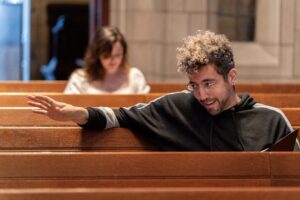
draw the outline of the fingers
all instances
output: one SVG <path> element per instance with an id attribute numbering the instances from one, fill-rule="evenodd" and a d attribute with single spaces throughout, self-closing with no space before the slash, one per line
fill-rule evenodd
<path id="1" fill-rule="evenodd" d="M 35 107 L 46 110 L 50 108 L 49 107 L 40 103 L 38 103 L 33 101 L 29 101 L 27 102 L 28 104 L 29 105 L 33 107 Z"/>
<path id="2" fill-rule="evenodd" d="M 51 108 L 54 104 L 55 101 L 49 97 L 40 95 L 31 95 L 27 97 L 30 100 L 27 103 L 32 106 L 37 107 L 43 109 L 47 109 Z"/>
<path id="3" fill-rule="evenodd" d="M 43 109 L 32 109 L 33 112 L 38 114 L 47 115 L 48 113 L 48 111 Z"/>

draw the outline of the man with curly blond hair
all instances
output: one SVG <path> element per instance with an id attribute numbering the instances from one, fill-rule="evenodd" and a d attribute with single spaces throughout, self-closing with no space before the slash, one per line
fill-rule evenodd
<path id="1" fill-rule="evenodd" d="M 258 103 L 248 94 L 237 94 L 234 86 L 238 77 L 234 62 L 233 53 L 228 40 L 225 36 L 208 31 L 198 31 L 196 34 L 185 38 L 182 46 L 177 49 L 178 70 L 185 73 L 188 79 L 187 90 L 165 95 L 147 104 L 138 104 L 129 108 L 114 109 L 105 107 L 95 108 L 83 108 L 56 101 L 46 96 L 29 96 L 29 105 L 37 107 L 34 112 L 45 115 L 56 120 L 72 120 L 83 127 L 101 130 L 114 127 L 123 127 L 128 128 L 146 138 L 162 150 L 169 151 L 261 151 L 285 136 L 293 130 L 290 123 L 285 116 L 279 109 Z M 298 141 L 294 149 L 298 149 Z"/>

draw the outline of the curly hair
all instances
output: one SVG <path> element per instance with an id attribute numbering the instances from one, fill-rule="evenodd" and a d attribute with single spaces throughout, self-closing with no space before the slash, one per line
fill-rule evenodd
<path id="1" fill-rule="evenodd" d="M 127 43 L 124 37 L 121 33 L 118 28 L 114 27 L 103 27 L 96 32 L 94 37 L 87 49 L 84 59 L 85 63 L 84 65 L 84 69 L 86 73 L 88 81 L 103 80 L 105 74 L 105 70 L 99 58 L 101 54 L 106 57 L 110 56 L 113 46 L 116 42 L 120 42 L 123 49 L 123 59 L 120 68 L 127 72 L 129 66 L 127 60 Z"/>
<path id="2" fill-rule="evenodd" d="M 203 31 L 199 30 L 195 35 L 189 36 L 183 39 L 183 45 L 177 49 L 178 71 L 183 72 L 189 75 L 199 71 L 202 67 L 208 64 L 214 64 L 216 69 L 217 73 L 221 75 L 225 78 L 227 78 L 228 72 L 235 66 L 232 49 L 226 36 L 221 34 L 216 34 L 212 32 L 208 31 Z"/>

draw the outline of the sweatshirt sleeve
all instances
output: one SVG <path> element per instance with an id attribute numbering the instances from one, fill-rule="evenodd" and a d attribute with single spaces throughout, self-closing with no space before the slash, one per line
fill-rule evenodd
<path id="1" fill-rule="evenodd" d="M 88 120 L 85 124 L 81 125 L 78 125 L 85 129 L 101 130 L 105 129 L 106 125 L 106 118 L 104 113 L 101 109 L 97 108 L 93 108 L 89 107 L 87 109 L 89 116 Z"/>
<path id="2" fill-rule="evenodd" d="M 279 109 L 277 109 L 277 111 L 280 115 L 279 121 L 277 122 L 276 131 L 277 133 L 281 133 L 277 136 L 276 140 L 278 140 L 283 137 L 290 133 L 294 130 L 290 122 L 284 113 Z M 295 146 L 294 147 L 294 151 L 300 151 L 300 148 L 298 139 L 296 138 Z"/>

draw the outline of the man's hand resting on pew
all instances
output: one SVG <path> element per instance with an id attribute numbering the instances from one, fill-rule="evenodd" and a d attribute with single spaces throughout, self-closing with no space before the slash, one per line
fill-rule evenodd
<path id="1" fill-rule="evenodd" d="M 88 119 L 89 115 L 87 110 L 85 108 L 74 106 L 73 105 L 57 101 L 47 96 L 39 95 L 30 95 L 26 98 L 28 98 L 28 105 L 35 107 L 33 110 L 34 113 L 45 115 L 54 120 L 63 121 L 73 121 L 76 123 L 81 125 L 86 123 Z"/>

